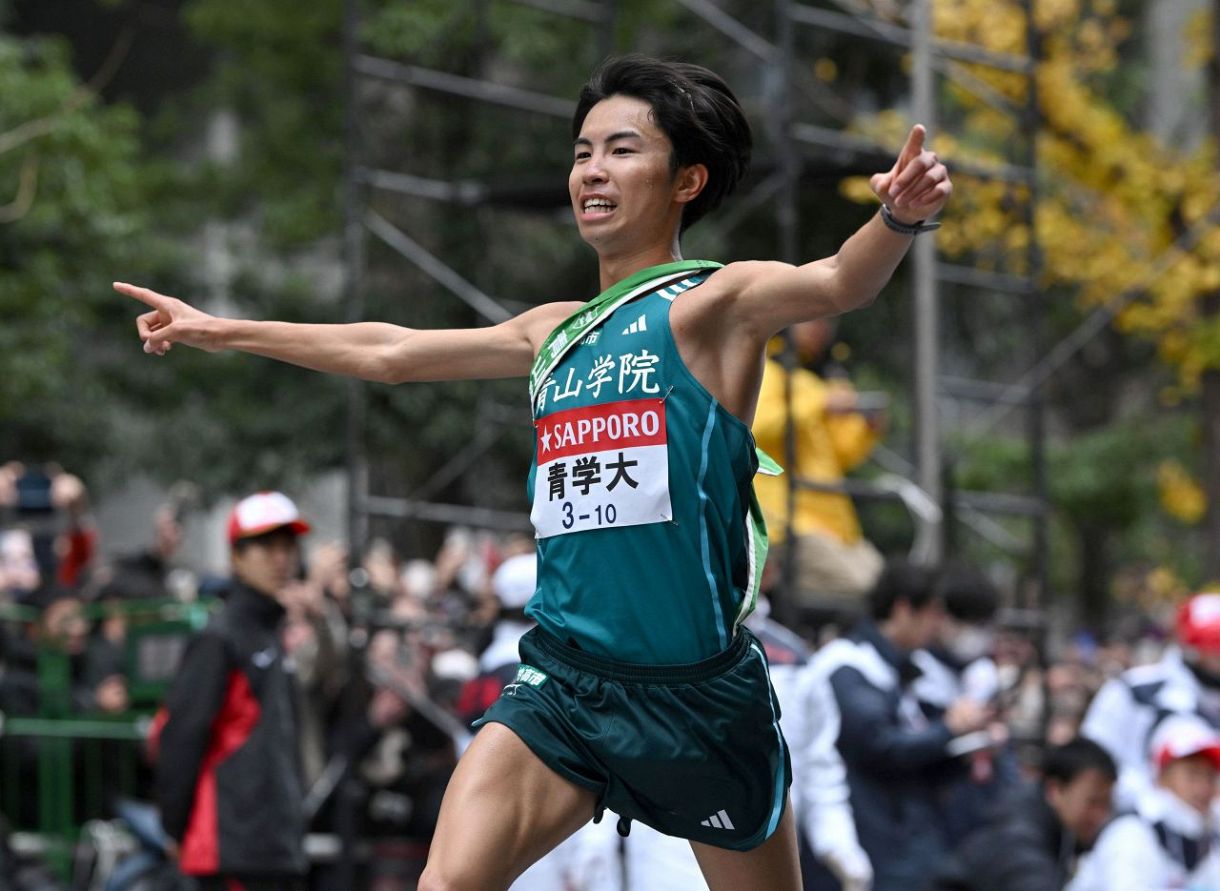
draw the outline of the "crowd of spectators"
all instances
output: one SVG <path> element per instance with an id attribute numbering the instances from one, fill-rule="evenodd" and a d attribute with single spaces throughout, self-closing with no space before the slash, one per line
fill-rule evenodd
<path id="1" fill-rule="evenodd" d="M 892 561 L 860 603 L 861 625 L 817 650 L 766 617 L 765 606 L 751 623 L 771 658 L 794 763 L 793 801 L 801 820 L 807 888 L 916 888 L 911 882 L 941 873 L 942 888 L 955 888 L 951 869 L 969 863 L 975 830 L 1024 831 L 988 822 L 1009 793 L 1025 795 L 1031 820 L 1059 814 L 1047 801 L 1095 767 L 1104 776 L 1105 752 L 1078 751 L 1080 729 L 1099 689 L 1135 664 L 1155 662 L 1171 637 L 1150 620 L 1125 640 L 1099 641 L 1083 634 L 1048 644 L 1047 630 L 1021 613 L 1004 610 L 983 575 L 961 567 L 936 573 Z M 313 851 L 312 887 L 409 888 L 422 862 L 446 783 L 478 717 L 516 671 L 515 641 L 530 625 L 522 608 L 534 588 L 531 538 L 454 528 L 435 555 L 405 555 L 380 539 L 354 561 L 340 542 L 304 538 L 300 573 L 277 597 L 285 610 L 280 639 L 295 678 L 299 754 L 309 831 L 339 839 L 330 853 Z M 150 716 L 161 703 L 138 674 L 153 665 L 127 644 L 142 623 L 176 616 L 188 638 L 185 605 L 208 615 L 224 603 L 227 581 L 195 575 L 180 559 L 182 507 L 165 504 L 148 518 L 148 548 L 107 561 L 99 558 L 102 530 L 92 527 L 84 484 L 56 467 L 0 466 L 0 712 L 7 718 L 42 716 L 124 720 Z M 627 841 L 602 826 L 560 850 L 517 888 L 673 888 L 666 875 L 701 886 L 688 849 L 637 825 Z M 37 827 L 38 740 L 0 736 L 0 759 L 17 759 L 28 784 L 16 807 L 0 794 L 0 812 L 17 827 Z M 113 817 L 125 796 L 155 800 L 150 751 L 132 746 L 135 786 L 109 787 L 97 814 L 78 806 L 75 818 Z M 69 668 L 66 699 L 39 683 L 47 652 L 57 654 Z M 1041 769 L 1047 750 L 1057 754 L 1049 787 Z M 786 596 L 773 570 L 766 576 L 776 602 Z M 0 874 L 7 862 L 0 842 Z"/>
<path id="2" fill-rule="evenodd" d="M 431 559 L 404 559 L 385 541 L 375 540 L 359 560 L 351 560 L 342 542 L 303 539 L 299 576 L 276 595 L 285 610 L 279 637 L 297 687 L 296 717 L 303 784 L 313 832 L 344 833 L 377 850 L 373 858 L 362 848 L 360 870 L 380 860 L 384 869 L 408 874 L 420 865 L 448 776 L 469 737 L 471 683 L 479 673 L 479 655 L 491 640 L 499 607 L 489 582 L 499 564 L 533 545 L 529 539 L 454 528 Z M 196 573 L 181 562 L 182 507 L 166 503 L 148 517 L 148 547 L 104 561 L 100 546 L 106 531 L 92 525 L 84 484 L 56 467 L 26 467 L 12 462 L 0 468 L 0 714 L 5 720 L 39 717 L 146 722 L 161 705 L 188 640 L 225 602 L 232 580 Z M 0 795 L 0 811 L 16 829 L 37 829 L 41 819 L 38 786 L 40 740 L 0 733 L 0 775 L 22 777 L 21 787 Z M 132 761 L 133 784 L 125 771 L 105 769 L 100 801 L 75 801 L 74 821 L 112 816 L 129 795 L 155 801 L 153 751 L 143 744 L 121 754 Z M 65 702 L 60 697 L 47 665 L 66 665 Z M 142 648 L 129 645 L 149 625 L 159 631 Z M 346 874 L 321 887 L 345 887 Z M 78 775 L 78 791 L 89 784 Z"/>

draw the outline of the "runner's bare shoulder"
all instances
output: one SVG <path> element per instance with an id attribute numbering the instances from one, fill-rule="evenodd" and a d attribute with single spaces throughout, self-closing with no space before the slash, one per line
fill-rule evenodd
<path id="1" fill-rule="evenodd" d="M 542 305 L 528 310 L 516 318 L 525 326 L 526 334 L 531 344 L 534 356 L 540 351 L 543 343 L 551 332 L 584 304 L 579 301 L 561 301 Z"/>
<path id="2" fill-rule="evenodd" d="M 737 301 L 748 287 L 759 278 L 785 268 L 787 264 L 771 261 L 737 261 L 716 270 L 697 288 L 693 288 L 674 302 L 670 318 L 675 334 L 697 336 L 701 332 L 722 332 L 726 322 L 733 317 Z"/>

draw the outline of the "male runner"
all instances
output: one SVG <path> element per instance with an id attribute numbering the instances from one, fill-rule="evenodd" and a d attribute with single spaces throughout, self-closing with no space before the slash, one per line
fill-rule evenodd
<path id="1" fill-rule="evenodd" d="M 540 625 L 521 642 L 522 666 L 464 755 L 447 790 L 421 889 L 499 889 L 604 808 L 690 840 L 712 891 L 783 891 L 800 888 L 793 820 L 786 803 L 790 772 L 761 648 L 741 621 L 752 607 L 766 534 L 751 520 L 751 480 L 759 464 L 750 431 L 767 340 L 788 325 L 865 306 L 877 296 L 926 220 L 942 209 L 952 189 L 945 167 L 924 146 L 925 128 L 915 126 L 892 169 L 870 180 L 884 207 L 833 256 L 799 267 L 777 262 L 679 262 L 679 234 L 729 195 L 748 167 L 750 131 L 735 97 L 718 75 L 697 66 L 630 56 L 607 61 L 582 90 L 573 122 L 574 156 L 568 187 L 579 233 L 598 255 L 602 295 L 587 304 L 560 302 L 537 307 L 495 327 L 430 332 L 377 323 L 305 325 L 214 318 L 172 297 L 129 285 L 115 287 L 153 308 L 137 320 L 145 352 L 163 354 L 176 342 L 208 350 L 237 349 L 324 371 L 384 382 L 529 376 L 537 440 L 530 490 L 538 542 L 539 588 L 527 611 Z"/>

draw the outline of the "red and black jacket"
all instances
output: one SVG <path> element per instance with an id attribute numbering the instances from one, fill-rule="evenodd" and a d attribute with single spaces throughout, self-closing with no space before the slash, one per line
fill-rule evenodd
<path id="1" fill-rule="evenodd" d="M 300 875 L 305 873 L 303 795 L 296 726 L 294 680 L 286 670 L 279 632 L 284 610 L 275 600 L 236 581 L 223 609 L 189 645 L 166 703 L 167 717 L 158 737 L 157 788 L 164 828 L 180 844 L 180 870 L 189 875 L 243 874 L 252 875 Z"/>

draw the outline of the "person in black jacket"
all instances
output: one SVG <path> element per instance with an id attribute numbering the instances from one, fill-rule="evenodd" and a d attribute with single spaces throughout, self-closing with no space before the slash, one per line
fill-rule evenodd
<path id="1" fill-rule="evenodd" d="M 991 717 L 986 708 L 964 696 L 948 704 L 942 716 L 931 720 L 921 711 L 910 686 L 920 673 L 910 653 L 933 642 L 943 621 L 943 603 L 932 571 L 897 560 L 890 560 L 868 596 L 870 619 L 861 622 L 847 638 L 833 641 L 816 654 L 803 681 L 804 698 L 798 708 L 807 716 L 803 734 L 793 733 L 794 773 L 801 787 L 802 826 L 815 858 L 805 858 L 805 888 L 870 888 L 874 891 L 911 891 L 923 883 L 947 853 L 948 846 L 938 789 L 958 761 L 960 737 L 983 730 Z"/>
<path id="2" fill-rule="evenodd" d="M 1099 745 L 1082 737 L 1048 751 L 1044 759 L 1041 786 L 1028 790 L 997 812 L 994 821 L 971 835 L 957 849 L 927 891 L 1059 891 L 1072 876 L 1078 856 L 1093 844 L 1110 815 L 1117 770 L 1111 756 Z"/>
<path id="3" fill-rule="evenodd" d="M 293 502 L 279 492 L 262 492 L 240 501 L 231 514 L 228 531 L 235 579 L 224 607 L 188 648 L 166 704 L 166 715 L 158 740 L 157 789 L 163 825 L 178 846 L 180 868 L 185 874 L 199 877 L 201 888 L 228 891 L 275 891 L 296 887 L 308 868 L 303 847 L 305 823 L 293 681 L 285 666 L 279 631 L 285 612 L 276 595 L 294 578 L 299 560 L 298 537 L 309 530 Z"/>
<path id="4" fill-rule="evenodd" d="M 981 571 L 961 564 L 950 564 L 939 571 L 936 585 L 945 604 L 945 621 L 936 640 L 910 657 L 921 673 L 910 687 L 928 721 L 940 720 L 955 701 L 964 697 L 988 709 L 998 706 L 1001 683 L 997 666 L 992 656 L 995 621 L 1001 594 Z M 943 776 L 938 793 L 947 843 L 951 848 L 980 826 L 996 804 L 1019 788 L 1022 774 L 1012 748 L 998 745 L 970 752 Z M 994 742 L 1007 739 L 1008 731 L 997 713 L 989 729 Z"/>

